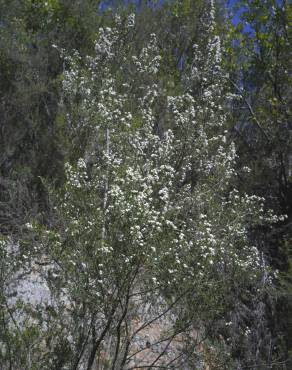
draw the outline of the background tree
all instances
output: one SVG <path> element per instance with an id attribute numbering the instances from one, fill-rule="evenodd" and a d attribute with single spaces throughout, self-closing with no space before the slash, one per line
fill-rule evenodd
<path id="1" fill-rule="evenodd" d="M 275 224 L 270 231 L 265 230 L 266 237 L 262 237 L 262 249 L 266 259 L 271 266 L 281 272 L 282 277 L 276 280 L 277 292 L 272 300 L 267 304 L 269 313 L 269 326 L 275 341 L 275 351 L 279 359 L 279 367 L 288 368 L 291 348 L 291 322 L 290 318 L 291 302 L 289 290 L 291 269 L 290 264 L 291 254 L 288 247 L 291 236 L 291 75 L 291 4 L 286 1 L 250 1 L 246 2 L 238 1 L 235 9 L 241 13 L 239 22 L 230 34 L 230 51 L 228 55 L 231 87 L 238 98 L 237 103 L 233 107 L 234 122 L 232 127 L 239 151 L 239 159 L 238 163 L 240 167 L 247 165 L 251 168 L 251 174 L 238 179 L 243 189 L 265 197 L 268 205 L 288 216 L 286 220 Z"/>
<path id="2" fill-rule="evenodd" d="M 1 19 L 0 37 L 1 41 L 1 104 L 0 108 L 1 126 L 0 146 L 1 182 L 1 204 L 0 208 L 1 230 L 5 232 L 14 232 L 19 231 L 20 226 L 28 220 L 31 214 L 41 214 L 45 218 L 46 210 L 46 196 L 38 176 L 53 179 L 58 183 L 62 182 L 64 158 L 68 155 L 69 148 L 66 139 L 67 128 L 64 123 L 63 113 L 60 109 L 61 91 L 61 75 L 64 69 L 62 58 L 53 46 L 55 43 L 63 47 L 76 49 L 83 53 L 88 53 L 93 46 L 93 42 L 100 19 L 98 15 L 98 1 L 68 1 L 64 0 L 44 1 L 4 1 L 0 1 Z"/>

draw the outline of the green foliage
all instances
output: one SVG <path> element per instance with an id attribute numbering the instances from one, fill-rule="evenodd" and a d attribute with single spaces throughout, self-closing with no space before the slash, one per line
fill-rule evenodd
<path id="1" fill-rule="evenodd" d="M 269 0 L 265 1 L 238 1 L 237 9 L 243 8 L 240 22 L 236 27 L 232 27 L 229 36 L 229 45 L 226 68 L 230 71 L 230 80 L 237 98 L 233 108 L 233 131 L 235 135 L 239 152 L 239 166 L 247 166 L 251 168 L 250 178 L 247 183 L 244 178 L 240 179 L 242 188 L 266 197 L 268 204 L 289 217 L 283 222 L 275 224 L 264 241 L 263 251 L 273 267 L 289 275 L 289 253 L 285 245 L 291 239 L 291 174 L 291 112 L 291 56 L 291 4 L 285 1 L 281 2 Z M 291 328 L 289 321 L 291 306 L 288 290 L 281 298 L 281 305 L 275 300 L 271 309 L 274 313 L 270 318 L 274 330 L 275 342 L 282 343 L 275 345 L 277 356 L 282 356 L 283 362 L 287 361 L 287 368 L 289 368 L 289 357 L 287 353 L 291 347 Z M 277 284 L 282 285 L 282 278 L 278 277 Z"/>
<path id="2" fill-rule="evenodd" d="M 6 2 L 1 0 L 1 26 L 0 30 L 1 50 L 0 66 L 1 72 L 1 103 L 0 110 L 1 122 L 0 151 L 2 192 L 1 197 L 1 222 L 5 229 L 9 228 L 15 231 L 21 224 L 26 222 L 25 210 L 16 217 L 13 212 L 13 204 L 8 207 L 7 200 L 10 196 L 7 184 L 12 184 L 15 180 L 14 188 L 21 182 L 22 188 L 19 192 L 33 194 L 30 203 L 26 204 L 27 209 L 34 210 L 38 213 L 44 213 L 46 205 L 46 197 L 41 184 L 38 180 L 39 176 L 52 179 L 58 183 L 62 182 L 64 160 L 69 153 L 68 132 L 67 124 L 61 122 L 60 117 L 65 114 L 61 103 L 61 77 L 64 67 L 64 62 L 54 46 L 76 49 L 88 53 L 92 50 L 93 44 L 100 20 L 97 14 L 98 1 L 68 1 L 64 0 L 38 1 L 21 1 Z"/>

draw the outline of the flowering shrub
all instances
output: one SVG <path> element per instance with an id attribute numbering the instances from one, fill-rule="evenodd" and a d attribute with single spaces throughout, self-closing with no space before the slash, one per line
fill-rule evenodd
<path id="1" fill-rule="evenodd" d="M 202 358 L 201 344 L 205 339 L 215 343 L 216 332 L 215 323 L 220 327 L 241 294 L 247 294 L 253 286 L 259 288 L 262 276 L 262 260 L 258 249 L 251 244 L 251 229 L 268 220 L 261 198 L 239 194 L 234 184 L 236 151 L 233 144 L 227 137 L 223 94 L 224 90 L 224 77 L 221 68 L 220 39 L 213 33 L 211 8 L 210 22 L 205 46 L 194 45 L 194 63 L 183 73 L 180 93 L 170 95 L 160 80 L 160 65 L 163 61 L 156 36 L 152 33 L 139 53 L 133 54 L 125 36 L 134 32 L 135 18 L 132 14 L 124 24 L 118 18 L 114 28 L 100 28 L 95 47 L 95 55 L 83 60 L 76 52 L 67 57 L 68 68 L 63 75 L 64 98 L 72 108 L 78 99 L 78 119 L 70 109 L 66 119 L 76 135 L 86 132 L 82 155 L 76 162 L 66 163 L 66 182 L 59 192 L 53 194 L 56 220 L 52 227 L 32 225 L 39 238 L 30 259 L 45 258 L 48 264 L 43 277 L 50 292 L 49 309 L 30 307 L 34 321 L 39 323 L 40 330 L 34 334 L 39 340 L 32 354 L 42 368 L 85 369 L 101 368 L 130 369 L 140 365 L 146 368 L 161 366 L 183 369 L 198 367 Z M 158 338 L 147 340 L 147 330 L 157 324 Z M 222 337 L 223 357 L 228 355 L 228 342 Z"/>

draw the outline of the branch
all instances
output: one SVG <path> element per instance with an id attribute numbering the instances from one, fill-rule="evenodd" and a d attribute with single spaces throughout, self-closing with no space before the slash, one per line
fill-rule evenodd
<path id="1" fill-rule="evenodd" d="M 124 307 L 123 312 L 121 316 L 116 329 L 117 331 L 117 340 L 115 353 L 111 369 L 113 370 L 115 369 L 115 365 L 117 360 L 120 347 L 121 335 L 121 326 L 127 314 L 128 310 L 129 303 L 131 295 L 130 294 L 131 287 L 137 275 L 139 268 L 139 266 L 135 271 L 133 279 L 131 280 L 127 290 L 126 301 Z"/>
<path id="2" fill-rule="evenodd" d="M 147 322 L 143 324 L 132 334 L 131 339 L 132 340 L 136 334 L 137 334 L 142 330 L 146 328 L 146 327 L 150 325 L 154 322 L 158 320 L 171 310 L 181 299 L 189 290 L 189 289 L 183 293 L 160 314 L 154 318 Z"/>
<path id="3" fill-rule="evenodd" d="M 165 338 L 159 340 L 151 344 L 152 348 L 153 347 L 159 344 L 169 340 L 184 332 L 190 325 L 190 323 L 188 323 L 184 328 L 177 331 Z M 138 354 L 148 349 L 148 347 L 143 347 L 143 348 L 137 351 L 127 358 L 127 362 L 129 362 L 129 360 Z"/>
<path id="4" fill-rule="evenodd" d="M 231 83 L 240 94 L 248 109 L 254 121 L 258 127 L 264 135 L 267 140 L 270 141 L 270 139 L 264 128 L 263 128 L 261 124 L 258 120 L 253 110 L 253 109 L 248 101 L 243 95 L 242 91 L 236 83 L 230 79 L 229 80 Z"/>

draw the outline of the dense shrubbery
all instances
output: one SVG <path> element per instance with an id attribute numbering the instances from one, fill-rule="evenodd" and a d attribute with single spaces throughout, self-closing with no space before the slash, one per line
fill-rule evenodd
<path id="1" fill-rule="evenodd" d="M 289 290 L 290 181 L 290 80 L 288 51 L 292 48 L 288 26 L 291 9 L 288 4 L 251 2 L 242 17 L 247 19 L 254 33 L 252 37 L 238 26 L 226 34 L 218 22 L 224 16 L 211 1 L 184 1 L 155 8 L 145 7 L 128 14 L 128 8 L 100 13 L 96 1 L 57 1 L 1 3 L 1 126 L 1 249 L 0 300 L 1 306 L 0 369 L 124 369 L 165 367 L 171 369 L 245 369 L 289 369 L 289 323 L 285 326 L 283 317 L 289 318 Z"/>

